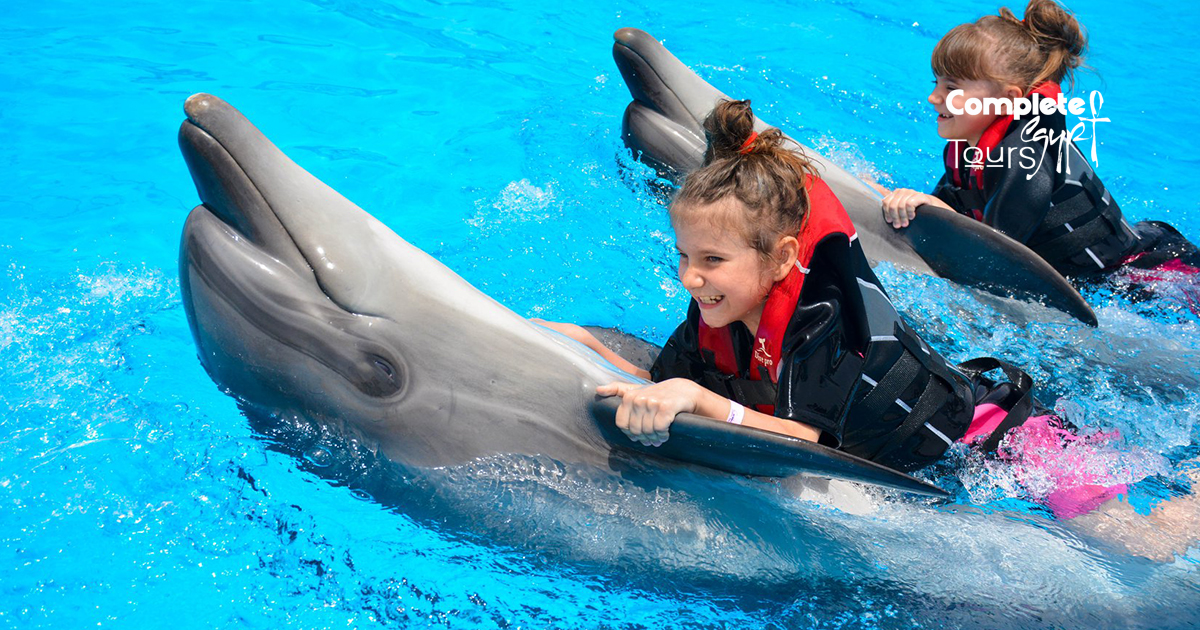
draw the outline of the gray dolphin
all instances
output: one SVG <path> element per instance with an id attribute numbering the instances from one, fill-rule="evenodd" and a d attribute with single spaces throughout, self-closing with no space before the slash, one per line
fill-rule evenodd
<path id="1" fill-rule="evenodd" d="M 887 261 L 924 274 L 939 276 L 960 284 L 981 288 L 997 295 L 1039 300 L 1095 327 L 1096 315 L 1075 288 L 1043 259 L 1022 244 L 981 223 L 942 208 L 923 206 L 907 228 L 895 230 L 882 217 L 879 194 L 847 171 L 797 142 L 845 207 L 857 230 L 865 252 L 872 262 Z M 623 137 L 627 145 L 644 161 L 665 177 L 676 180 L 701 165 L 706 144 L 702 122 L 719 100 L 729 98 L 696 74 L 647 33 L 632 27 L 616 31 L 613 56 L 633 98 L 623 117 Z M 755 126 L 761 131 L 769 126 L 759 119 Z"/>
<path id="2" fill-rule="evenodd" d="M 178 140 L 202 201 L 185 222 L 180 251 L 180 277 L 184 305 L 202 364 L 217 383 L 256 411 L 304 417 L 374 441 L 387 457 L 407 465 L 426 467 L 457 464 L 494 454 L 544 455 L 561 462 L 608 466 L 614 449 L 626 449 L 737 473 L 771 476 L 805 473 L 861 481 L 923 494 L 945 495 L 940 489 L 920 480 L 819 445 L 686 414 L 680 415 L 665 446 L 656 449 L 635 444 L 614 428 L 615 398 L 596 398 L 595 386 L 616 380 L 636 380 L 577 343 L 526 320 L 485 295 L 290 160 L 238 111 L 216 97 L 200 93 L 188 98 Z"/>

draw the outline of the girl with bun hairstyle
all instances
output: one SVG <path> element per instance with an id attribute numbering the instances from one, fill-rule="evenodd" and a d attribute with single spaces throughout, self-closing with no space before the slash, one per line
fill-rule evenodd
<path id="1" fill-rule="evenodd" d="M 899 316 L 870 267 L 846 211 L 806 158 L 791 148 L 778 128 L 755 131 L 755 117 L 747 100 L 720 103 L 704 123 L 708 138 L 704 167 L 688 175 L 669 209 L 679 255 L 679 279 L 692 297 L 686 321 L 673 333 L 649 372 L 639 371 L 605 348 L 582 328 L 559 324 L 550 325 L 600 352 L 614 363 L 653 382 L 606 384 L 597 393 L 622 399 L 615 421 L 630 439 L 649 445 L 664 443 L 676 414 L 686 412 L 823 443 L 904 471 L 936 461 L 953 442 L 965 436 L 976 408 L 976 383 L 918 338 Z M 1010 409 L 1028 391 L 1006 385 L 996 403 Z"/>
<path id="2" fill-rule="evenodd" d="M 1020 118 L 994 113 L 966 114 L 964 104 L 971 98 L 1058 98 L 1063 80 L 1072 81 L 1074 71 L 1082 65 L 1088 41 L 1079 21 L 1053 0 L 1030 0 L 1022 20 L 1006 8 L 950 30 L 935 47 L 931 61 L 936 85 L 927 99 L 937 113 L 938 134 L 949 141 L 944 150 L 945 173 L 930 195 L 910 189 L 881 190 L 884 218 L 896 228 L 906 227 L 922 203 L 942 207 L 978 219 L 1031 248 L 1064 275 L 1080 278 L 1102 276 L 1122 266 L 1190 272 L 1200 271 L 1200 250 L 1166 222 L 1144 221 L 1130 227 L 1115 202 L 1074 142 L 1046 142 L 1035 137 L 1040 131 L 1058 139 L 1067 133 L 1066 116 L 1057 110 L 1050 114 L 1031 113 Z M 953 91 L 964 91 L 949 103 Z"/>
<path id="3" fill-rule="evenodd" d="M 871 269 L 845 210 L 808 161 L 789 146 L 779 129 L 757 130 L 749 101 L 720 102 L 704 123 L 708 141 L 704 166 L 688 175 L 669 209 L 679 255 L 679 278 L 692 297 L 686 320 L 674 331 L 649 371 L 640 370 L 605 347 L 585 329 L 571 324 L 539 322 L 591 347 L 619 367 L 653 382 L 614 382 L 597 387 L 598 395 L 621 397 L 615 424 L 631 439 L 646 445 L 662 445 L 677 414 L 690 413 L 817 442 L 904 471 L 934 463 L 957 441 L 1039 469 L 1032 479 L 1040 493 L 1034 496 L 1062 518 L 1081 516 L 1104 504 L 1123 510 L 1128 505 L 1112 499 L 1127 489 L 1110 475 L 1072 469 L 1071 458 L 1107 436 L 1076 437 L 1061 419 L 1046 414 L 1029 417 L 1035 406 L 1028 375 L 990 357 L 951 366 L 901 319 Z M 1193 522 L 1156 548 L 1163 554 L 1196 540 L 1200 522 Z M 1195 497 L 1158 512 L 1173 523 L 1197 505 Z M 1147 525 L 1123 512 L 1122 532 Z M 982 374 L 998 367 L 1011 382 L 994 382 Z M 1020 432 L 1020 438 L 998 446 L 1004 436 Z"/>

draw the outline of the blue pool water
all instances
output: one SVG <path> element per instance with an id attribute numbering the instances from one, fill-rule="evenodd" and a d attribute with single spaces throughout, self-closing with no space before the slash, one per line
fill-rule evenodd
<path id="1" fill-rule="evenodd" d="M 295 160 L 489 294 L 522 314 L 614 326 L 661 342 L 685 312 L 663 209 L 629 168 L 618 133 L 628 94 L 610 58 L 611 33 L 622 26 L 644 27 L 726 94 L 752 98 L 758 113 L 853 171 L 922 189 L 935 181 L 941 148 L 927 107 L 929 51 L 947 28 L 996 8 L 991 2 L 885 4 L 855 1 L 710 3 L 402 2 L 339 1 L 50 3 L 10 6 L 0 37 L 0 366 L 0 628 L 239 627 L 655 628 L 1194 627 L 1200 622 L 1200 554 L 1194 549 L 1165 564 L 1138 560 L 1053 522 L 1012 485 L 1012 472 L 962 454 L 928 475 L 957 492 L 950 506 L 871 494 L 871 510 L 857 515 L 750 480 L 670 479 L 659 489 L 540 462 L 485 463 L 447 472 L 481 514 L 447 519 L 375 500 L 318 474 L 320 452 L 297 457 L 257 433 L 200 368 L 180 301 L 175 259 L 183 220 L 198 199 L 174 141 L 184 97 L 210 91 L 238 107 Z M 879 272 L 912 323 L 954 360 L 991 354 L 1024 365 L 1043 385 L 1042 396 L 1086 431 L 1119 430 L 1124 441 L 1105 459 L 1153 475 L 1132 489 L 1140 507 L 1187 491 L 1180 464 L 1198 454 L 1200 326 L 1169 292 L 1149 305 L 1094 294 L 1101 327 L 1087 330 L 1045 310 L 1029 316 L 1004 301 L 885 266 Z M 1199 12 L 1163 2 L 1127 4 L 1108 0 L 1072 5 L 1092 34 L 1091 74 L 1078 87 L 1105 95 L 1098 169 L 1130 219 L 1167 219 L 1194 239 L 1200 238 L 1200 185 L 1194 148 Z M 701 499 L 709 494 L 733 497 L 820 537 L 787 545 L 750 539 Z M 663 543 L 694 550 L 697 562 L 678 570 L 638 562 Z M 529 541 L 487 534 L 526 522 Z"/>

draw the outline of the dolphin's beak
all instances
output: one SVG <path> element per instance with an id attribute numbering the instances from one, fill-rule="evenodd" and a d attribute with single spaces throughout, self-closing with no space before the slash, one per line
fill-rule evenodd
<path id="1" fill-rule="evenodd" d="M 290 159 L 238 111 L 220 99 L 207 94 L 196 94 L 185 101 L 186 120 L 181 125 L 178 140 L 202 201 L 211 212 L 268 255 L 274 257 L 302 275 L 313 276 L 323 292 L 346 311 L 362 314 L 381 314 L 386 311 L 377 298 L 399 279 L 382 273 L 385 268 L 421 274 L 428 263 L 398 267 L 383 259 L 387 251 L 412 248 L 385 226 Z"/>
<path id="2" fill-rule="evenodd" d="M 614 34 L 613 57 L 634 99 L 625 110 L 622 127 L 624 143 L 643 161 L 651 165 L 665 178 L 681 181 L 683 175 L 700 167 L 706 144 L 702 124 L 709 111 L 694 111 L 688 108 L 688 102 L 714 104 L 723 96 L 685 66 L 652 37 L 640 29 L 624 28 Z M 705 94 L 705 98 L 684 98 L 679 89 L 686 94 L 696 90 Z"/>
<path id="3" fill-rule="evenodd" d="M 214 134 L 230 126 L 221 119 L 240 115 L 225 103 L 207 94 L 196 94 L 186 100 L 185 107 L 187 118 L 181 125 L 178 136 L 180 147 L 202 202 L 214 215 L 268 255 L 279 260 L 295 270 L 307 270 L 309 266 L 291 237 L 275 215 L 270 203 L 234 154 L 222 144 Z"/>
<path id="4" fill-rule="evenodd" d="M 660 72 L 669 76 L 691 72 L 648 33 L 634 28 L 622 28 L 614 34 L 613 57 L 633 98 L 636 102 L 698 136 L 703 137 L 702 121 L 708 112 L 692 112 L 668 85 L 668 81 Z"/>

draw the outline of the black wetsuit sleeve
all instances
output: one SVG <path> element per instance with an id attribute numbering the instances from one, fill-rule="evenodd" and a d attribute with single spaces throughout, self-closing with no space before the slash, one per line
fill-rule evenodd
<path id="1" fill-rule="evenodd" d="M 930 194 L 938 198 L 960 214 L 969 214 L 969 209 L 962 208 L 958 198 L 953 192 L 951 187 L 948 182 L 950 176 L 945 172 L 935 186 L 933 190 Z"/>
<path id="2" fill-rule="evenodd" d="M 840 444 L 848 408 L 861 368 L 861 362 L 847 357 L 840 304 L 827 301 L 798 307 L 796 322 L 802 326 L 790 340 L 793 344 L 791 352 L 784 354 L 784 362 L 779 379 L 775 416 L 804 423 L 822 431 L 822 442 L 835 446 Z"/>
<path id="3" fill-rule="evenodd" d="M 700 383 L 703 376 L 703 362 L 699 352 L 698 335 L 698 325 L 693 324 L 690 315 L 674 332 L 667 341 L 650 370 L 652 382 L 660 382 L 673 378 L 685 378 Z"/>
<path id="4" fill-rule="evenodd" d="M 985 189 L 989 194 L 982 218 L 985 223 L 1021 243 L 1027 243 L 1044 221 L 1050 207 L 1054 185 L 1055 151 L 1049 151 L 1031 141 L 1021 141 L 1023 130 L 1019 129 L 1010 133 L 998 147 L 1005 155 L 1004 167 L 988 166 L 984 173 Z"/>
<path id="5" fill-rule="evenodd" d="M 930 194 L 938 198 L 944 202 L 957 212 L 963 214 L 969 214 L 971 209 L 962 207 L 957 195 L 954 194 L 951 182 L 951 176 L 948 170 L 945 170 Z M 949 142 L 943 150 L 943 163 L 946 162 L 948 152 L 951 151 Z"/>
<path id="6" fill-rule="evenodd" d="M 803 293 L 784 338 L 783 362 L 779 377 L 775 413 L 777 417 L 799 421 L 822 431 L 821 442 L 834 446 L 841 444 L 846 418 L 862 369 L 862 360 L 850 343 L 843 281 L 836 266 L 843 261 L 815 260 Z M 845 242 L 841 241 L 833 247 L 846 248 Z"/>

